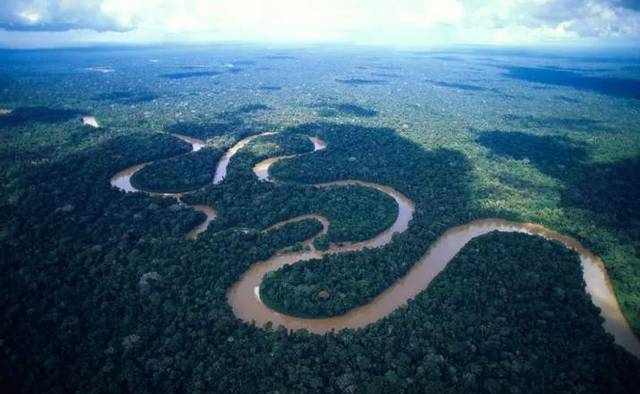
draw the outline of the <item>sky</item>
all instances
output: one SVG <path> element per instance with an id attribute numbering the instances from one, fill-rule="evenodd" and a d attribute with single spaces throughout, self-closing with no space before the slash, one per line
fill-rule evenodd
<path id="1" fill-rule="evenodd" d="M 14 48 L 89 45 L 99 43 L 138 44 L 178 42 L 319 43 L 338 43 L 407 46 L 413 47 L 456 44 L 521 45 L 634 45 L 640 42 L 640 0 L 0 0 L 0 46 Z"/>

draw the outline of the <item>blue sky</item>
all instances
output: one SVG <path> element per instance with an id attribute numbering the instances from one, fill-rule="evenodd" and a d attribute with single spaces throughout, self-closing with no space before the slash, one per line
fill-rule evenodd
<path id="1" fill-rule="evenodd" d="M 533 45 L 548 44 L 606 45 L 611 44 L 635 44 L 640 41 L 640 0 L 336 0 L 78 0 L 0 0 L 0 47 L 47 47 L 103 43 L 209 42 L 224 41 L 284 43 L 315 42 L 335 42 L 419 47 L 423 46 L 459 44 Z"/>

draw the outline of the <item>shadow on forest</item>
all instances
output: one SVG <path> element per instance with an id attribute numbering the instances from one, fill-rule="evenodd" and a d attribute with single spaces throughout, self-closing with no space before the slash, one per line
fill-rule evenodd
<path id="1" fill-rule="evenodd" d="M 205 69 L 210 67 L 211 66 L 203 65 L 183 65 L 178 67 L 181 69 L 189 70 L 200 69 Z"/>
<path id="2" fill-rule="evenodd" d="M 512 98 L 515 96 L 508 94 L 504 93 L 500 90 L 496 88 L 489 88 L 481 86 L 469 84 L 447 82 L 427 79 L 423 81 L 432 85 L 444 88 L 454 89 L 459 90 L 470 92 L 484 92 L 493 93 L 501 96 L 505 98 Z"/>
<path id="3" fill-rule="evenodd" d="M 379 85 L 388 83 L 388 81 L 387 80 L 379 79 L 374 79 L 354 78 L 350 78 L 346 79 L 337 79 L 334 81 L 341 83 L 351 85 Z"/>
<path id="4" fill-rule="evenodd" d="M 37 106 L 39 107 L 22 107 L 16 108 L 10 113 L 0 117 L 0 126 L 11 127 L 18 126 L 29 122 L 58 123 L 68 121 L 81 115 L 86 114 L 86 111 L 75 109 L 59 109 Z"/>
<path id="5" fill-rule="evenodd" d="M 275 86 L 261 86 L 257 87 L 258 90 L 267 91 L 277 91 L 282 90 L 282 88 L 281 86 L 277 86 L 273 85 Z"/>
<path id="6" fill-rule="evenodd" d="M 455 206 L 455 202 L 469 199 L 469 193 L 466 189 L 469 183 L 470 166 L 465 156 L 457 151 L 440 149 L 436 150 L 426 150 L 421 146 L 403 137 L 391 128 L 379 127 L 371 127 L 323 122 L 305 124 L 288 129 L 287 132 L 309 135 L 318 135 L 328 143 L 327 150 L 310 155 L 302 156 L 274 165 L 274 177 L 281 170 L 287 169 L 287 174 L 282 174 L 305 183 L 323 182 L 339 179 L 355 179 L 368 180 L 391 185 L 407 192 L 417 203 L 424 199 L 424 189 L 433 191 L 432 197 L 441 192 L 441 197 L 448 195 L 446 201 L 435 202 L 437 209 L 431 203 L 425 208 L 431 212 L 439 211 L 443 212 Z"/>
<path id="7" fill-rule="evenodd" d="M 252 66 L 257 64 L 258 62 L 254 60 L 236 60 L 231 63 L 237 66 Z"/>
<path id="8" fill-rule="evenodd" d="M 448 54 L 451 52 L 431 51 L 413 51 L 409 53 L 414 57 L 412 58 L 432 59 L 450 62 L 463 62 L 467 60 L 459 56 L 452 55 Z"/>
<path id="9" fill-rule="evenodd" d="M 226 191 L 221 189 L 219 200 L 232 202 L 239 216 L 255 211 L 255 220 L 263 220 L 268 214 L 270 223 L 311 212 L 309 193 L 291 192 L 295 184 L 311 184 L 349 179 L 376 183 L 393 187 L 414 201 L 415 213 L 407 231 L 394 236 L 393 242 L 382 248 L 366 250 L 353 255 L 345 254 L 298 264 L 282 272 L 277 280 L 271 282 L 273 299 L 279 309 L 302 316 L 334 316 L 364 303 L 387 288 L 407 271 L 418 260 L 440 235 L 453 226 L 481 217 L 483 213 L 473 207 L 470 189 L 472 170 L 467 158 L 461 152 L 448 149 L 428 150 L 389 128 L 318 122 L 287 128 L 287 133 L 317 136 L 327 142 L 326 150 L 296 157 L 274 164 L 271 175 L 280 181 L 270 194 L 260 196 L 252 188 L 267 187 L 259 183 L 242 182 L 237 186 L 243 189 L 232 198 L 223 198 Z M 332 210 L 328 217 L 345 219 L 339 228 L 345 236 L 342 240 L 367 239 L 372 228 L 379 232 L 379 226 L 387 220 L 384 207 L 375 199 L 360 197 L 353 199 L 340 189 L 330 192 L 340 198 L 330 206 Z M 333 296 L 327 299 L 316 298 L 318 291 L 328 288 Z M 332 226 L 338 226 L 339 220 L 332 220 Z"/>
<path id="10" fill-rule="evenodd" d="M 322 117 L 332 117 L 340 115 L 349 115 L 359 117 L 374 117 L 378 115 L 378 112 L 376 110 L 363 107 L 359 105 L 350 103 L 340 103 L 336 104 L 324 103 L 313 105 L 311 107 L 319 108 L 318 115 Z"/>
<path id="11" fill-rule="evenodd" d="M 473 60 L 495 62 L 503 62 L 503 59 L 497 59 L 493 57 L 507 58 L 516 57 L 538 59 L 547 61 L 551 59 L 556 60 L 568 60 L 574 63 L 604 63 L 608 64 L 625 63 L 637 63 L 638 57 L 634 55 L 615 55 L 611 54 L 589 55 L 580 55 L 576 53 L 561 53 L 528 49 L 510 48 L 467 48 L 469 49 L 451 50 L 436 52 L 427 51 L 417 52 L 412 52 L 413 55 L 420 56 L 430 56 L 439 54 L 466 56 L 474 56 Z M 636 0 L 626 0 L 630 2 Z"/>
<path id="12" fill-rule="evenodd" d="M 385 78 L 399 78 L 403 77 L 401 75 L 397 73 L 383 72 L 372 72 L 371 75 L 372 77 Z"/>
<path id="13" fill-rule="evenodd" d="M 587 118 L 567 118 L 546 116 L 538 117 L 530 115 L 523 115 L 507 114 L 502 117 L 506 121 L 523 128 L 537 128 L 558 129 L 562 129 L 574 131 L 591 132 L 595 131 L 614 132 L 615 130 L 605 125 L 600 121 Z"/>
<path id="14" fill-rule="evenodd" d="M 564 189 L 562 193 L 562 206 L 591 210 L 602 223 L 612 228 L 638 234 L 640 222 L 640 158 L 634 158 L 608 163 L 596 163 L 592 162 L 583 144 L 558 136 L 541 136 L 518 132 L 490 131 L 481 133 L 477 140 L 482 145 L 491 150 L 494 154 L 519 160 L 527 160 L 541 172 L 562 182 Z"/>
<path id="15" fill-rule="evenodd" d="M 271 108 L 266 105 L 262 104 L 247 104 L 249 105 L 244 105 L 232 110 L 229 110 L 222 113 L 221 117 L 229 118 L 230 117 L 232 118 L 241 115 L 251 114 L 260 111 L 270 110 Z"/>
<path id="16" fill-rule="evenodd" d="M 590 91 L 601 94 L 622 98 L 629 98 L 640 99 L 640 80 L 624 78 L 608 77 L 601 77 L 585 76 L 578 73 L 562 70 L 543 68 L 515 67 L 503 67 L 507 71 L 503 75 L 509 78 L 538 83 L 575 88 L 579 90 Z"/>
<path id="17" fill-rule="evenodd" d="M 181 79 L 200 77 L 214 76 L 221 75 L 223 72 L 215 71 L 195 71 L 193 72 L 189 72 L 171 73 L 161 74 L 160 77 L 166 79 L 180 80 Z"/>
<path id="18" fill-rule="evenodd" d="M 466 157 L 457 151 L 440 149 L 431 151 L 404 138 L 393 129 L 319 122 L 287 128 L 283 133 L 288 134 L 317 136 L 326 141 L 328 146 L 326 150 L 303 155 L 276 163 L 271 170 L 272 177 L 283 181 L 275 184 L 259 182 L 251 171 L 229 173 L 224 188 L 213 187 L 206 192 L 221 213 L 220 222 L 237 223 L 252 226 L 251 221 L 266 225 L 311 212 L 308 192 L 300 194 L 299 184 L 311 184 L 346 179 L 370 181 L 392 186 L 405 193 L 416 202 L 420 212 L 416 214 L 415 221 L 434 230 L 433 234 L 444 231 L 452 225 L 463 223 L 473 215 L 469 210 L 470 193 L 469 188 L 471 170 Z M 262 158 L 247 159 L 247 168 Z M 419 250 L 426 241 L 422 240 L 415 245 Z M 232 192 L 233 198 L 223 196 Z M 371 212 L 377 212 L 373 206 Z"/>
<path id="19" fill-rule="evenodd" d="M 462 58 L 458 57 L 450 56 L 434 56 L 430 58 L 434 59 L 449 62 L 466 62 L 466 60 Z"/>
<path id="20" fill-rule="evenodd" d="M 216 116 L 215 120 L 210 122 L 202 123 L 193 122 L 189 121 L 176 123 L 165 127 L 165 131 L 176 134 L 182 134 L 201 139 L 206 139 L 230 133 L 234 131 L 238 131 L 245 128 L 245 120 L 242 115 L 250 115 L 256 112 L 270 110 L 271 108 L 263 104 L 247 104 L 234 109 L 223 112 Z"/>
<path id="21" fill-rule="evenodd" d="M 496 89 L 492 89 L 486 88 L 480 86 L 467 84 L 457 83 L 452 83 L 427 79 L 425 82 L 429 83 L 435 86 L 470 91 L 491 91 L 495 93 Z"/>
<path id="22" fill-rule="evenodd" d="M 103 93 L 95 96 L 91 99 L 98 101 L 108 101 L 114 103 L 129 105 L 130 104 L 135 104 L 152 101 L 160 97 L 157 94 L 149 92 L 141 92 L 137 93 L 128 91 L 113 91 L 115 92 Z"/>
<path id="23" fill-rule="evenodd" d="M 264 56 L 265 59 L 274 60 L 294 60 L 297 58 L 295 57 L 290 55 L 274 54 L 275 55 L 270 55 Z"/>
<path id="24" fill-rule="evenodd" d="M 542 66 L 539 68 L 550 70 L 560 71 L 575 72 L 606 72 L 611 71 L 611 69 L 605 68 L 583 68 L 571 67 L 549 66 Z"/>
<path id="25" fill-rule="evenodd" d="M 181 134 L 200 139 L 206 139 L 225 134 L 237 128 L 241 127 L 241 122 L 237 119 L 232 120 L 218 121 L 204 123 L 190 122 L 179 122 L 165 127 L 166 132 L 174 134 Z"/>
<path id="26" fill-rule="evenodd" d="M 408 271 L 442 233 L 454 226 L 485 215 L 471 204 L 471 167 L 465 155 L 458 151 L 447 149 L 428 150 L 389 128 L 319 122 L 294 126 L 284 130 L 283 135 L 298 135 L 316 136 L 327 142 L 327 149 L 294 157 L 274 164 L 270 173 L 277 183 L 259 182 L 251 171 L 252 165 L 263 157 L 251 157 L 241 153 L 236 159 L 246 170 L 229 172 L 223 187 L 211 186 L 192 196 L 189 203 L 215 205 L 220 217 L 207 232 L 213 232 L 235 227 L 264 228 L 277 222 L 313 212 L 321 212 L 331 219 L 336 242 L 368 239 L 392 222 L 396 214 L 382 203 L 382 194 L 360 187 L 317 190 L 306 185 L 350 179 L 376 183 L 393 187 L 414 201 L 415 213 L 407 231 L 394 236 L 393 242 L 384 247 L 297 264 L 274 283 L 274 293 L 286 298 L 277 301 L 279 305 L 288 305 L 284 310 L 301 315 L 328 316 L 340 314 L 367 301 L 387 288 Z M 323 299 L 313 296 L 323 289 L 330 289 L 334 297 Z"/>
<path id="27" fill-rule="evenodd" d="M 234 65 L 230 65 L 232 66 L 227 67 L 226 71 L 229 73 L 233 74 L 237 74 L 243 71 L 244 71 L 244 69 L 236 66 Z"/>

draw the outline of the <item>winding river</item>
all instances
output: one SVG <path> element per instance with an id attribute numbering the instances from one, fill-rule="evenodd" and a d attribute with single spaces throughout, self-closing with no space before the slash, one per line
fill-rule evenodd
<path id="1" fill-rule="evenodd" d="M 604 318 L 603 328 L 614 337 L 615 342 L 636 356 L 640 356 L 640 342 L 631 329 L 620 309 L 603 261 L 573 238 L 558 233 L 536 224 L 512 222 L 500 219 L 483 219 L 452 228 L 445 232 L 404 276 L 368 303 L 353 309 L 342 315 L 328 318 L 303 318 L 282 314 L 268 307 L 261 301 L 259 289 L 265 275 L 286 265 L 313 259 L 320 259 L 326 255 L 382 247 L 392 241 L 393 236 L 406 230 L 413 216 L 414 204 L 408 197 L 388 186 L 356 180 L 344 180 L 312 185 L 319 188 L 354 186 L 373 188 L 390 196 L 398 204 L 398 216 L 391 226 L 371 239 L 359 242 L 332 244 L 325 252 L 313 248 L 313 240 L 328 231 L 330 224 L 328 219 L 318 214 L 309 214 L 278 223 L 264 230 L 268 231 L 292 222 L 308 219 L 317 219 L 322 225 L 322 231 L 305 242 L 306 250 L 295 252 L 280 251 L 267 260 L 253 263 L 227 291 L 227 300 L 235 315 L 246 323 L 262 326 L 270 322 L 275 326 L 282 326 L 290 330 L 304 329 L 317 334 L 351 328 L 355 329 L 365 327 L 387 316 L 405 305 L 428 287 L 431 282 L 470 240 L 493 231 L 526 233 L 559 242 L 579 255 L 586 285 L 585 289 Z M 228 150 L 218 163 L 215 170 L 213 184 L 223 182 L 229 162 L 236 153 L 256 137 L 275 133 L 262 133 L 241 140 Z M 130 177 L 150 163 L 143 163 L 128 168 L 114 175 L 111 180 L 112 186 L 126 192 L 140 192 L 130 184 Z M 253 171 L 259 180 L 273 182 L 268 170 L 275 162 L 299 155 L 289 155 L 263 160 L 254 166 Z M 191 206 L 207 215 L 207 219 L 185 236 L 190 239 L 194 239 L 207 228 L 216 215 L 215 209 L 205 206 Z M 197 151 L 205 145 L 203 141 L 180 135 L 175 136 L 192 145 L 192 151 Z M 309 154 L 326 148 L 326 143 L 319 138 L 308 136 L 315 148 Z M 141 191 L 150 194 L 176 198 L 180 203 L 183 193 L 160 193 Z"/>
<path id="2" fill-rule="evenodd" d="M 141 192 L 154 196 L 158 196 L 174 198 L 181 204 L 183 204 L 182 199 L 183 195 L 190 192 L 174 193 L 163 193 L 151 191 L 145 191 L 135 188 L 131 183 L 131 177 L 152 162 L 145 162 L 127 168 L 119 172 L 112 177 L 110 182 L 112 186 L 126 193 Z M 200 224 L 185 235 L 186 239 L 195 239 L 198 235 L 206 230 L 208 226 L 217 216 L 217 212 L 211 207 L 203 205 L 194 205 L 190 207 L 206 215 L 206 219 Z M 178 134 L 171 134 L 175 137 L 191 145 L 191 152 L 186 153 L 196 152 L 200 150 L 206 145 L 204 141 L 190 137 Z"/>

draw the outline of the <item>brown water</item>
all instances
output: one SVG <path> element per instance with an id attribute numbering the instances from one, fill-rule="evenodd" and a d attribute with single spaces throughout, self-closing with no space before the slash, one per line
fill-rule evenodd
<path id="1" fill-rule="evenodd" d="M 298 156 L 299 155 L 289 155 L 285 156 L 282 156 L 270 158 L 264 160 L 256 164 L 253 168 L 253 173 L 257 176 L 259 180 L 266 181 L 270 181 L 269 176 L 269 170 L 272 165 L 276 162 L 281 160 Z M 325 149 L 327 144 L 322 140 L 316 137 L 307 136 L 314 146 L 313 152 Z"/>
<path id="2" fill-rule="evenodd" d="M 330 187 L 352 185 L 374 188 L 392 197 L 398 205 L 398 215 L 393 225 L 370 240 L 353 243 L 332 244 L 324 253 L 313 248 L 313 238 L 305 242 L 309 250 L 298 252 L 280 252 L 267 260 L 254 263 L 227 292 L 227 299 L 235 315 L 247 323 L 262 326 L 269 322 L 276 326 L 281 326 L 291 330 L 305 329 L 312 333 L 321 334 L 332 331 L 363 328 L 384 318 L 396 310 L 407 305 L 408 300 L 413 299 L 428 287 L 431 282 L 470 240 L 493 231 L 526 233 L 557 241 L 579 254 L 585 283 L 585 288 L 604 319 L 603 328 L 614 336 L 615 342 L 636 356 L 640 356 L 640 342 L 631 329 L 619 306 L 602 260 L 583 246 L 575 239 L 555 232 L 537 224 L 511 222 L 499 219 L 489 219 L 479 220 L 453 228 L 444 233 L 407 274 L 367 304 L 353 309 L 342 315 L 328 318 L 301 318 L 280 313 L 266 306 L 260 299 L 260 286 L 266 274 L 282 267 L 313 259 L 319 259 L 326 255 L 361 250 L 368 248 L 382 247 L 392 241 L 393 235 L 406 230 L 414 212 L 413 202 L 396 190 L 387 186 L 354 180 L 349 180 L 314 185 L 318 187 Z M 254 166 L 254 172 L 260 180 L 271 181 L 268 168 L 277 161 L 296 155 L 266 159 Z M 322 222 L 324 234 L 330 225 L 327 219 L 318 215 L 311 215 Z M 317 138 L 314 142 L 315 150 L 325 149 L 326 144 Z"/>
<path id="3" fill-rule="evenodd" d="M 127 168 L 117 173 L 111 178 L 110 182 L 112 186 L 127 193 L 136 192 L 145 192 L 134 187 L 131 183 L 131 177 L 151 162 L 144 162 L 146 163 L 137 164 Z M 191 152 L 196 152 L 200 150 L 205 146 L 205 142 L 201 140 L 179 134 L 171 134 L 181 140 L 190 144 L 192 149 Z M 161 193 L 149 192 L 149 194 L 178 198 L 179 200 L 183 193 Z"/>
<path id="4" fill-rule="evenodd" d="M 146 162 L 129 167 L 115 174 L 110 180 L 111 186 L 127 193 L 140 192 L 155 196 L 174 198 L 183 205 L 182 196 L 186 193 L 166 193 L 150 192 L 137 189 L 131 183 L 131 177 L 151 162 Z M 206 217 L 204 221 L 185 235 L 186 239 L 195 239 L 201 233 L 205 231 L 209 225 L 217 216 L 216 212 L 212 207 L 201 205 L 193 205 L 192 208 L 197 211 L 204 213 Z M 174 136 L 190 144 L 192 149 L 191 152 L 196 152 L 200 150 L 206 145 L 204 141 L 190 137 L 178 134 L 171 134 Z"/>
<path id="5" fill-rule="evenodd" d="M 248 323 L 264 326 L 267 322 L 293 330 L 303 329 L 318 334 L 350 328 L 361 328 L 378 321 L 405 305 L 428 287 L 431 282 L 470 240 L 495 230 L 506 232 L 519 232 L 541 236 L 547 239 L 559 241 L 568 248 L 577 252 L 580 257 L 587 292 L 591 297 L 593 303 L 601 309 L 601 315 L 605 320 L 603 324 L 604 329 L 615 337 L 615 342 L 636 356 L 640 356 L 640 343 L 633 333 L 621 311 L 601 259 L 582 246 L 577 240 L 554 232 L 538 225 L 526 223 L 516 223 L 498 219 L 485 219 L 452 228 L 443 234 L 430 249 L 407 274 L 367 304 L 353 309 L 343 315 L 327 318 L 312 319 L 295 317 L 280 313 L 268 307 L 261 301 L 259 291 L 260 285 L 265 275 L 286 265 L 319 258 L 328 253 L 341 253 L 346 249 L 335 247 L 324 253 L 315 250 L 300 252 L 277 254 L 268 260 L 253 264 L 229 290 L 227 294 L 228 301 L 237 317 Z M 372 246 L 365 241 L 358 244 L 361 249 Z M 348 251 L 357 250 L 352 247 L 347 247 Z"/>
<path id="6" fill-rule="evenodd" d="M 325 251 L 318 251 L 313 246 L 313 241 L 317 236 L 327 233 L 331 222 L 326 218 L 317 214 L 304 215 L 275 224 L 263 231 L 273 230 L 286 224 L 306 219 L 315 219 L 320 221 L 323 227 L 321 232 L 305 242 L 306 250 L 299 252 L 279 252 L 268 260 L 254 263 L 227 292 L 227 299 L 235 315 L 247 323 L 262 326 L 269 322 L 293 330 L 304 329 L 318 334 L 350 328 L 354 329 L 361 328 L 378 321 L 405 305 L 428 287 L 431 282 L 470 240 L 493 231 L 520 232 L 555 240 L 579 254 L 585 283 L 585 288 L 604 319 L 603 328 L 612 335 L 617 343 L 636 356 L 640 356 L 640 342 L 631 329 L 621 311 L 602 260 L 574 239 L 533 223 L 518 223 L 497 219 L 483 219 L 452 228 L 445 232 L 418 261 L 407 274 L 367 304 L 353 309 L 340 316 L 312 319 L 289 316 L 268 308 L 260 299 L 260 285 L 265 275 L 288 264 L 293 264 L 312 259 L 320 259 L 327 255 L 383 247 L 392 241 L 393 236 L 406 230 L 413 216 L 414 204 L 408 197 L 388 186 L 356 180 L 345 180 L 312 185 L 319 188 L 357 186 L 373 188 L 393 198 L 398 207 L 398 214 L 392 226 L 369 240 L 333 244 Z M 275 134 L 269 132 L 245 138 L 228 150 L 218 163 L 214 176 L 214 183 L 219 183 L 224 179 L 230 159 L 243 147 L 257 136 Z M 142 163 L 126 169 L 116 174 L 110 181 L 113 186 L 126 192 L 140 192 L 130 184 L 130 177 L 149 163 Z M 191 207 L 207 215 L 207 220 L 186 234 L 187 239 L 193 239 L 207 228 L 209 224 L 217 215 L 212 207 L 198 205 Z M 254 172 L 260 180 L 271 181 L 268 170 L 274 162 L 297 155 L 268 158 L 254 166 Z M 175 135 L 192 145 L 192 152 L 204 147 L 204 142 L 189 137 Z M 326 148 L 326 144 L 317 137 L 309 137 L 314 144 L 314 152 Z M 181 193 L 151 194 L 174 197 L 181 202 Z"/>
<path id="7" fill-rule="evenodd" d="M 228 165 L 232 157 L 241 149 L 254 139 L 261 136 L 271 135 L 276 134 L 273 132 L 264 132 L 264 133 L 253 135 L 242 140 L 237 143 L 226 152 L 225 153 L 218 163 L 214 177 L 213 183 L 217 184 L 221 183 L 226 175 Z"/>
<path id="8" fill-rule="evenodd" d="M 186 234 L 185 238 L 192 240 L 196 239 L 198 235 L 204 232 L 208 227 L 211 222 L 217 218 L 217 214 L 215 210 L 209 206 L 203 205 L 194 205 L 190 207 L 197 211 L 204 213 L 206 217 L 205 221 L 200 224 L 193 229 L 188 233 Z"/>
<path id="9" fill-rule="evenodd" d="M 113 187 L 125 192 L 126 193 L 141 192 L 131 184 L 131 177 L 143 168 L 148 164 L 148 162 L 135 165 L 127 168 L 117 173 L 112 177 L 110 182 Z"/>
<path id="10" fill-rule="evenodd" d="M 179 134 L 171 134 L 174 136 L 188 143 L 192 146 L 192 152 L 196 152 L 200 150 L 205 147 L 206 143 L 202 140 L 187 136 Z"/>

